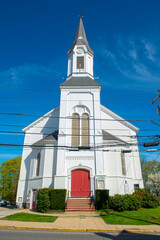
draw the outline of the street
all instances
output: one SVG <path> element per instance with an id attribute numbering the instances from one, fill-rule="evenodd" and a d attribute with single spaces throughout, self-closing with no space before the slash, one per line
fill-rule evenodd
<path id="1" fill-rule="evenodd" d="M 15 230 L 1 229 L 0 232 L 0 239 L 7 240 L 33 240 L 31 239 L 38 240 L 66 240 L 70 240 L 74 239 L 79 240 L 83 239 L 84 240 L 103 240 L 101 239 L 110 240 L 159 240 L 160 238 L 160 234 L 154 234 L 132 233 L 124 232 L 118 233 L 90 232 L 69 232 L 49 231 L 43 231 L 23 230 Z"/>

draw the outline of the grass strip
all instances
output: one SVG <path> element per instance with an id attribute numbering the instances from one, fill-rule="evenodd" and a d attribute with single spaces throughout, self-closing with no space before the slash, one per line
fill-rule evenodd
<path id="1" fill-rule="evenodd" d="M 127 225 L 151 225 L 153 224 L 160 225 L 160 207 L 153 209 L 141 209 L 137 211 L 133 211 L 117 212 L 106 212 L 104 209 L 100 214 L 103 220 L 108 224 Z"/>
<path id="2" fill-rule="evenodd" d="M 7 220 L 18 221 L 33 222 L 53 222 L 59 217 L 55 216 L 51 216 L 41 215 L 35 214 L 25 213 L 21 212 L 23 213 L 16 213 L 12 215 L 4 217 L 3 219 Z"/>

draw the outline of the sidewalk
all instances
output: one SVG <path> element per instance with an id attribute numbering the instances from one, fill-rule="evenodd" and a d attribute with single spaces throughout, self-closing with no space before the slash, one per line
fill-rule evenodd
<path id="1" fill-rule="evenodd" d="M 0 228 L 15 229 L 21 229 L 42 230 L 50 230 L 71 231 L 81 231 L 102 232 L 121 232 L 125 230 L 129 232 L 142 233 L 160 233 L 160 226 L 158 225 L 111 225 L 105 224 L 105 223 L 101 218 L 98 213 L 92 212 L 66 212 L 64 213 L 44 214 L 47 215 L 58 216 L 58 218 L 55 222 L 51 223 L 38 222 L 25 222 L 15 221 L 1 220 L 0 218 Z M 21 212 L 36 213 L 29 210 L 19 210 L 20 213 Z M 15 210 L 15 212 L 18 212 L 18 210 Z"/>

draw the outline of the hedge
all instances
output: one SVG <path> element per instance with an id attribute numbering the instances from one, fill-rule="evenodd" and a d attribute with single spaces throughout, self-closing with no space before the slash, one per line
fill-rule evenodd
<path id="1" fill-rule="evenodd" d="M 139 209 L 142 207 L 147 208 L 155 208 L 159 206 L 159 201 L 156 196 L 153 195 L 148 193 L 145 189 L 139 189 L 132 194 L 128 194 L 122 195 L 117 194 L 109 197 L 109 208 L 119 212 L 126 211 L 138 210 Z"/>
<path id="2" fill-rule="evenodd" d="M 139 197 L 135 195 L 131 195 L 127 194 L 123 195 L 116 194 L 116 195 L 109 197 L 109 208 L 119 212 L 126 211 L 138 210 L 141 206 L 141 202 Z"/>
<path id="3" fill-rule="evenodd" d="M 141 206 L 145 208 L 157 208 L 160 204 L 160 203 L 157 197 L 152 194 L 150 194 L 144 189 L 137 189 L 139 190 L 135 191 L 136 192 L 132 194 L 135 195 L 139 197 L 141 202 Z"/>
<path id="4" fill-rule="evenodd" d="M 65 203 L 67 190 L 65 189 L 52 189 L 50 193 L 50 199 L 51 209 L 58 210 L 60 209 L 63 210 L 65 209 Z"/>
<path id="5" fill-rule="evenodd" d="M 104 190 L 96 189 L 95 194 L 96 192 L 96 209 L 104 209 L 108 208 L 109 196 L 109 190 L 105 189 Z"/>
<path id="6" fill-rule="evenodd" d="M 64 210 L 65 208 L 66 194 L 67 190 L 65 189 L 56 189 L 48 188 L 38 189 L 37 202 L 37 210 L 40 212 L 47 212 L 53 210 Z"/>
<path id="7" fill-rule="evenodd" d="M 52 189 L 48 188 L 42 188 L 44 189 L 40 189 L 38 190 L 37 201 L 37 210 L 40 212 L 46 212 L 50 210 L 50 190 Z"/>

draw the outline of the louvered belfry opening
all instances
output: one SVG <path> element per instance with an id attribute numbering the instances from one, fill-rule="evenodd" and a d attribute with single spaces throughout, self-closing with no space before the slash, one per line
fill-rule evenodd
<path id="1" fill-rule="evenodd" d="M 82 116 L 82 146 L 89 146 L 89 117 L 87 113 L 83 113 Z"/>
<path id="2" fill-rule="evenodd" d="M 82 55 L 81 57 L 77 57 L 77 69 L 84 69 L 84 57 Z"/>
<path id="3" fill-rule="evenodd" d="M 78 114 L 76 113 L 75 112 L 72 116 L 72 146 L 74 147 L 78 147 L 79 145 L 80 137 L 79 139 L 80 131 L 80 119 Z"/>

